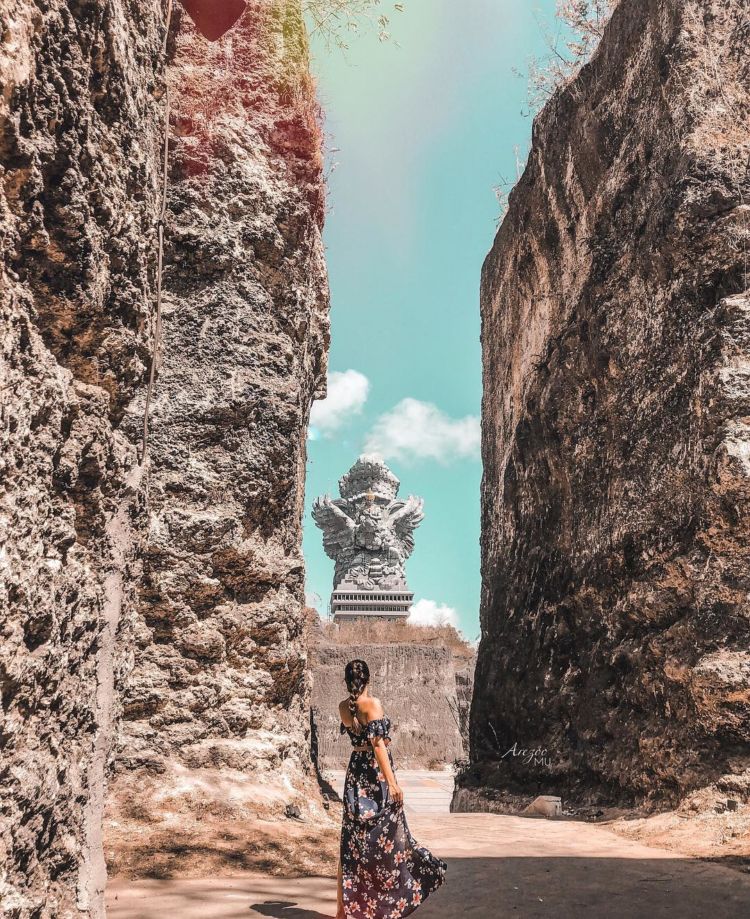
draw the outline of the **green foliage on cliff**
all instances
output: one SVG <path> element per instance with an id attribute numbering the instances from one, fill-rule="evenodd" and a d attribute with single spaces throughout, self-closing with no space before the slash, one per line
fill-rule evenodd
<path id="1" fill-rule="evenodd" d="M 403 13 L 404 3 L 384 3 L 380 0 L 303 0 L 303 11 L 310 26 L 311 33 L 320 35 L 327 45 L 344 50 L 348 49 L 348 40 L 367 28 L 376 30 L 379 41 L 388 41 L 392 37 L 390 29 L 392 12 Z"/>
<path id="2" fill-rule="evenodd" d="M 542 23 L 548 53 L 542 58 L 530 58 L 528 73 L 529 107 L 533 114 L 538 111 L 560 86 L 567 84 L 577 73 L 581 66 L 590 59 L 597 47 L 618 0 L 557 0 L 555 24 Z"/>

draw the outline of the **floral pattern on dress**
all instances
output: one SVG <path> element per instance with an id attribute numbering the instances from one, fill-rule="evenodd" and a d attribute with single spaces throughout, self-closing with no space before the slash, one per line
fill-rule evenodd
<path id="1" fill-rule="evenodd" d="M 418 845 L 410 833 L 402 806 L 390 800 L 388 784 L 377 762 L 374 750 L 352 751 L 345 780 L 341 852 L 344 909 L 347 919 L 400 919 L 413 913 L 424 900 L 444 882 L 447 866 L 423 847 Z M 347 732 L 354 746 L 361 746 L 377 736 L 390 741 L 390 720 L 384 718 L 369 722 L 364 730 L 359 733 L 341 724 L 341 733 Z M 389 762 L 394 769 L 391 753 L 388 749 Z"/>

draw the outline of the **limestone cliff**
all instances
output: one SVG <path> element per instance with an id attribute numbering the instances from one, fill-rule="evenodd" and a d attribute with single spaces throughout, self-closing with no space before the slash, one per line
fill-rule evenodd
<path id="1" fill-rule="evenodd" d="M 9 919 L 54 919 L 103 915 L 102 821 L 108 765 L 116 733 L 118 778 L 110 804 L 124 834 L 148 860 L 151 829 L 164 827 L 156 786 L 169 798 L 178 775 L 189 829 L 203 819 L 212 843 L 209 801 L 224 800 L 226 824 L 248 800 L 272 813 L 299 792 L 307 761 L 305 655 L 300 641 L 303 573 L 300 546 L 305 431 L 312 394 L 324 389 L 327 340 L 327 291 L 320 233 L 323 206 L 318 118 L 298 0 L 251 2 L 242 23 L 227 39 L 210 47 L 175 15 L 171 67 L 172 107 L 163 348 L 152 406 L 150 451 L 145 465 L 139 459 L 146 384 L 154 334 L 155 240 L 164 109 L 164 18 L 159 3 L 7 0 L 0 10 L 0 202 L 2 349 L 0 368 L 0 697 L 0 901 Z M 278 782 L 264 797 L 250 779 L 273 771 Z M 164 861 L 180 865 L 168 843 L 184 843 L 165 830 Z M 263 853 L 261 832 L 240 851 Z M 113 833 L 107 851 L 119 859 L 121 839 Z"/>
<path id="2" fill-rule="evenodd" d="M 228 848 L 226 864 L 235 871 L 248 841 L 226 846 L 227 820 L 237 829 L 245 819 L 278 814 L 299 797 L 309 762 L 304 641 L 301 637 L 304 577 L 301 544 L 306 432 L 311 399 L 324 393 L 328 334 L 328 294 L 321 236 L 323 201 L 318 109 L 309 72 L 305 32 L 297 1 L 252 2 L 236 29 L 215 45 L 209 45 L 182 18 L 170 69 L 173 115 L 166 263 L 163 353 L 152 406 L 148 492 L 149 524 L 135 633 L 134 666 L 126 688 L 109 835 L 115 868 L 133 873 L 182 870 L 177 855 Z M 142 399 L 135 403 L 129 423 L 140 424 Z"/>
<path id="3" fill-rule="evenodd" d="M 163 22 L 159 4 L 7 0 L 0 11 L 0 237 L 1 241 L 0 474 L 0 897 L 3 916 L 48 919 L 101 914 L 104 873 L 101 834 L 105 765 L 119 708 L 113 689 L 124 664 L 115 639 L 126 634 L 133 607 L 144 500 L 134 432 L 123 432 L 122 417 L 144 379 L 150 341 L 162 57 Z"/>
<path id="4" fill-rule="evenodd" d="M 481 293 L 483 330 L 482 634 L 471 718 L 471 767 L 464 782 L 535 790 L 599 789 L 611 797 L 677 797 L 711 783 L 736 796 L 747 796 L 750 785 L 750 532 L 747 503 L 750 496 L 750 277 L 750 22 L 742 0 L 621 0 L 593 61 L 548 103 L 534 124 L 531 156 L 483 269 Z M 547 751 L 533 764 L 508 752 L 514 746 Z"/>

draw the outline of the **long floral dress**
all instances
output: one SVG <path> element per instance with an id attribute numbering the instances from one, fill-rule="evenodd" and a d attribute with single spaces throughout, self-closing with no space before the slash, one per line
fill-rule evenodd
<path id="1" fill-rule="evenodd" d="M 371 747 L 364 751 L 352 751 L 345 780 L 341 853 L 344 909 L 347 919 L 400 919 L 411 914 L 445 879 L 447 865 L 416 843 L 409 830 L 402 805 L 391 801 L 387 782 Z M 360 734 L 341 723 L 341 733 L 347 732 L 354 746 L 364 746 L 377 736 L 390 741 L 390 719 L 371 720 Z M 393 769 L 393 760 L 389 749 L 389 759 Z"/>

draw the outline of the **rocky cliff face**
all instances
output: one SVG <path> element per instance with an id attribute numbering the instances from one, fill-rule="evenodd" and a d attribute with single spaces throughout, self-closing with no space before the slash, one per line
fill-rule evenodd
<path id="1" fill-rule="evenodd" d="M 119 708 L 114 688 L 124 665 L 115 640 L 126 634 L 133 607 L 144 502 L 134 435 L 123 431 L 122 418 L 143 381 L 149 350 L 158 156 L 158 126 L 163 24 L 158 4 L 8 0 L 1 9 L 0 82 L 0 236 L 2 240 L 0 396 L 0 695 L 0 900 L 4 916 L 46 919 L 101 914 L 104 878 L 101 833 L 105 765 Z"/>
<path id="2" fill-rule="evenodd" d="M 355 658 L 365 658 L 370 668 L 373 693 L 381 699 L 394 728 L 393 751 L 397 767 L 425 768 L 450 764 L 464 755 L 461 727 L 462 704 L 458 698 L 458 671 L 462 682 L 469 670 L 470 661 L 456 661 L 448 648 L 404 642 L 400 643 L 337 646 L 326 643 L 315 644 L 310 651 L 310 666 L 312 681 L 311 716 L 314 732 L 314 751 L 316 760 L 321 769 L 345 769 L 352 746 L 348 737 L 339 735 L 338 703 L 347 695 L 342 676 L 347 662 Z"/>
<path id="3" fill-rule="evenodd" d="M 750 174 L 750 23 L 741 0 L 621 0 L 595 58 L 569 87 L 557 93 L 535 122 L 531 155 L 482 274 L 484 376 L 482 530 L 482 631 L 471 720 L 472 768 L 465 782 L 556 790 L 597 788 L 614 797 L 676 797 L 712 783 L 738 797 L 750 790 L 750 604 L 750 427 L 750 297 Z M 533 762 L 506 752 L 514 746 L 547 751 Z"/>
<path id="4" fill-rule="evenodd" d="M 151 413 L 148 534 L 135 634 L 134 665 L 125 694 L 123 724 L 111 804 L 111 846 L 115 868 L 137 873 L 155 870 L 156 852 L 171 852 L 169 870 L 180 870 L 174 853 L 211 849 L 226 833 L 227 823 L 280 812 L 300 795 L 309 761 L 304 643 L 302 639 L 303 577 L 301 538 L 306 432 L 311 399 L 324 393 L 328 331 L 328 294 L 321 235 L 323 213 L 320 134 L 299 3 L 279 0 L 251 4 L 238 27 L 216 45 L 209 45 L 182 19 L 171 68 L 173 121 L 166 260 L 163 351 Z M 128 423 L 139 424 L 143 405 L 138 402 Z M 236 871 L 237 846 L 227 862 Z"/>
<path id="5" fill-rule="evenodd" d="M 456 702 L 459 732 L 461 736 L 464 756 L 467 756 L 470 748 L 470 714 L 474 683 L 474 673 L 476 665 L 476 653 L 461 660 L 454 659 Z"/>
<path id="6" fill-rule="evenodd" d="M 248 799 L 274 813 L 302 784 L 307 755 L 300 540 L 305 430 L 311 397 L 324 388 L 328 298 L 321 246 L 322 198 L 319 133 L 298 2 L 252 2 L 240 27 L 215 47 L 200 41 L 185 20 L 171 54 L 173 108 L 163 347 L 152 410 L 149 460 L 139 463 L 146 378 L 151 354 L 164 95 L 163 20 L 159 4 L 8 0 L 0 14 L 0 225 L 2 238 L 0 405 L 2 424 L 0 518 L 0 805 L 0 897 L 4 916 L 43 919 L 103 914 L 102 818 L 108 761 L 121 714 L 127 719 L 117 742 L 119 773 L 111 804 L 125 838 L 135 827 L 145 859 L 154 822 L 163 826 L 156 787 L 213 831 L 205 799 L 225 801 L 224 825 Z M 274 769 L 278 783 L 260 793 L 249 775 Z M 269 832 L 244 849 L 261 853 Z M 164 862 L 176 865 L 175 850 L 164 844 Z M 108 848 L 118 856 L 116 833 Z M 235 794 L 241 775 L 245 797 Z"/>

